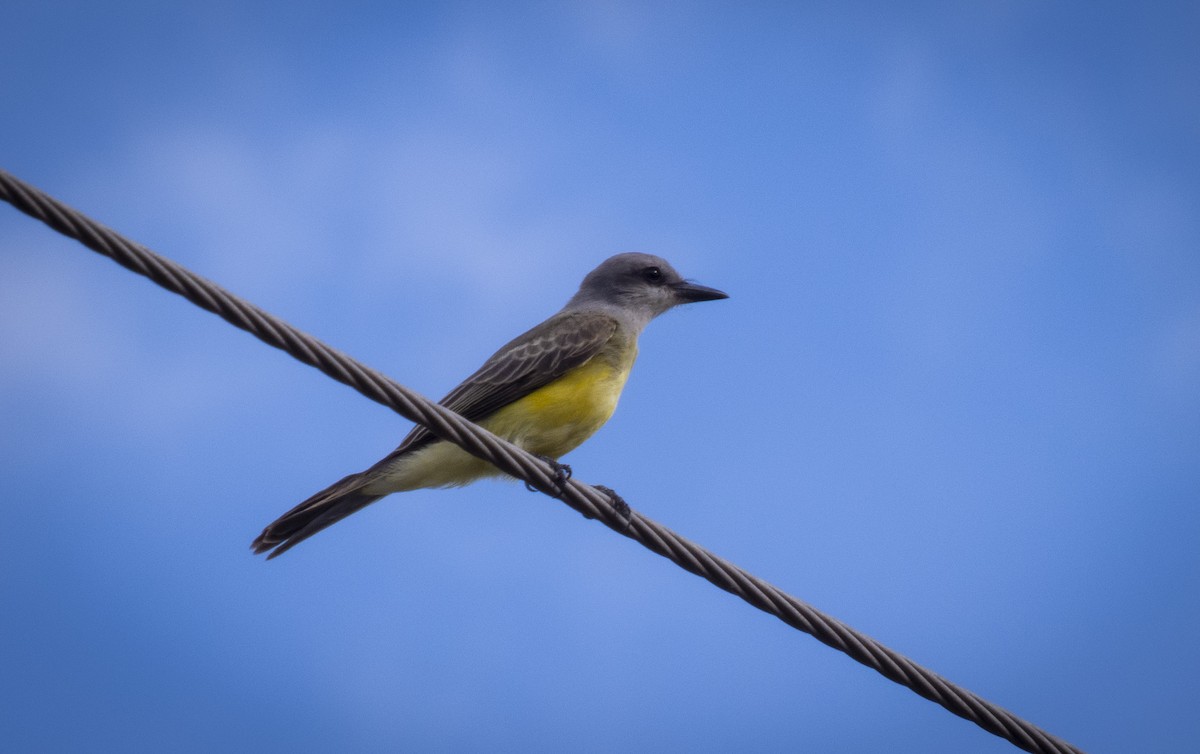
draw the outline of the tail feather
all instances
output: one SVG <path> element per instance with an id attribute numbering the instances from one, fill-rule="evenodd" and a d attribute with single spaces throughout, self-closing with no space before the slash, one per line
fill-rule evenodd
<path id="1" fill-rule="evenodd" d="M 251 545 L 255 555 L 270 551 L 267 560 L 274 558 L 315 534 L 381 498 L 383 496 L 364 492 L 362 488 L 367 483 L 367 474 L 357 473 L 346 477 L 312 496 L 268 525 Z"/>

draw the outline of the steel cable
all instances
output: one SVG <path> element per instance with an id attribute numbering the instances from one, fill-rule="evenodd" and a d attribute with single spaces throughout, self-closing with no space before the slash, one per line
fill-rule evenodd
<path id="1" fill-rule="evenodd" d="M 559 490 L 555 470 L 549 463 L 498 437 L 165 258 L 129 240 L 0 169 L 0 198 L 27 214 L 196 304 L 404 416 L 533 486 L 684 568 L 872 669 L 1026 751 L 1049 754 L 1080 753 L 1077 748 L 925 668 L 798 599 L 787 594 L 637 512 L 624 516 L 606 493 L 572 478 Z"/>

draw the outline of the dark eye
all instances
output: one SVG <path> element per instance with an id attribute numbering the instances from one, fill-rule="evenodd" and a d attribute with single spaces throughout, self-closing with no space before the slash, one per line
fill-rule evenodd
<path id="1" fill-rule="evenodd" d="M 661 283 L 663 280 L 663 275 L 661 269 L 656 266 L 646 267 L 642 272 L 642 275 L 645 280 L 651 283 Z"/>

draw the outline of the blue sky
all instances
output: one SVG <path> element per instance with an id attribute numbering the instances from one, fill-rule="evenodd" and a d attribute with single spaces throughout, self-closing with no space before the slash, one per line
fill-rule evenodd
<path id="1" fill-rule="evenodd" d="M 618 250 L 652 251 L 732 298 L 675 311 L 652 324 L 616 417 L 569 460 L 581 480 L 615 487 L 637 509 L 961 684 L 1090 751 L 1181 751 L 1200 735 L 1192 703 L 1200 690 L 1200 185 L 1200 16 L 1188 3 L 571 4 L 213 3 L 180 9 L 156 3 L 41 3 L 7 7 L 0 61 L 0 166 L 426 394 L 439 397 L 505 341 L 559 308 L 592 266 Z M 254 751 L 1011 751 L 1012 747 L 547 499 L 505 482 L 391 497 L 267 564 L 246 549 L 263 525 L 314 491 L 390 451 L 410 426 L 386 410 L 14 211 L 0 209 L 0 641 L 0 744 L 13 750 Z"/>

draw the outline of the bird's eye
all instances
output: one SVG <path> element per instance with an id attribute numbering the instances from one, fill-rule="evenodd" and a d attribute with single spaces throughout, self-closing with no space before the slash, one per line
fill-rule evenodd
<path id="1" fill-rule="evenodd" d="M 646 267 L 642 272 L 642 275 L 645 280 L 651 283 L 661 283 L 663 280 L 663 275 L 661 269 L 656 266 Z"/>

